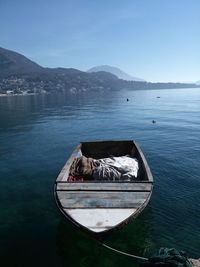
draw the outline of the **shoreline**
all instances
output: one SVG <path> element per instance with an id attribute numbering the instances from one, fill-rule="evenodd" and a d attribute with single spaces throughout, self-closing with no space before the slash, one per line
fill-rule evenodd
<path id="1" fill-rule="evenodd" d="M 49 93 L 30 93 L 28 94 L 0 94 L 0 97 L 7 97 L 20 96 L 24 96 L 39 95 L 45 95 Z"/>
<path id="2" fill-rule="evenodd" d="M 157 90 L 174 90 L 187 89 L 185 90 L 192 89 L 200 89 L 200 85 L 199 87 L 191 87 L 175 88 L 148 88 L 150 89 L 145 88 L 137 89 L 123 88 L 127 90 L 134 91 L 141 91 L 148 90 L 146 91 Z M 60 94 L 61 92 L 58 92 L 54 91 L 54 92 L 37 93 L 33 93 L 19 94 L 1 94 L 0 92 L 0 97 L 5 97 L 22 96 L 32 96 L 55 94 L 59 93 Z M 75 94 L 80 93 L 86 93 L 90 91 L 88 90 L 89 91 L 85 90 L 87 91 L 80 91 L 75 93 Z M 62 92 L 63 93 L 65 94 L 66 93 L 74 94 L 74 92 L 69 91 L 67 92 Z M 119 91 L 117 90 L 113 90 L 113 92 L 115 91 Z M 119 90 L 123 90 L 124 89 L 119 89 Z M 100 92 L 102 91 L 97 91 Z M 97 92 L 96 90 L 95 92 Z"/>

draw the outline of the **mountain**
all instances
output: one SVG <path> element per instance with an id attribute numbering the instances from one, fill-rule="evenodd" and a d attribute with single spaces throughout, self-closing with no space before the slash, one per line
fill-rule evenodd
<path id="1" fill-rule="evenodd" d="M 110 73 L 105 72 L 91 73 L 84 72 L 76 69 L 70 68 L 45 68 L 39 65 L 20 54 L 0 47 L 0 93 L 11 92 L 18 94 L 25 92 L 35 93 L 46 92 L 80 92 L 88 90 L 103 90 L 116 89 L 119 87 L 118 82 L 118 78 L 114 75 Z"/>
<path id="2" fill-rule="evenodd" d="M 42 67 L 39 65 L 33 62 L 24 56 L 18 53 L 5 49 L 0 47 L 0 75 L 2 76 L 15 74 L 26 73 L 37 72 L 42 70 Z"/>
<path id="3" fill-rule="evenodd" d="M 89 91 L 101 91 L 127 89 L 134 89 L 138 90 L 145 89 L 156 89 L 179 88 L 187 88 L 198 87 L 198 84 L 170 83 L 152 83 L 141 81 L 126 80 L 123 72 L 116 68 L 108 66 L 103 68 L 102 70 L 97 66 L 96 71 L 86 72 L 71 68 L 45 68 L 30 60 L 21 54 L 0 47 L 0 94 L 16 94 L 39 93 L 59 93 L 68 92 L 73 93 Z M 111 67 L 112 73 L 108 71 Z"/>
<path id="4" fill-rule="evenodd" d="M 195 83 L 198 85 L 200 85 L 200 80 Z"/>
<path id="5" fill-rule="evenodd" d="M 107 65 L 103 65 L 101 66 L 97 66 L 92 68 L 87 71 L 87 72 L 91 73 L 92 72 L 96 72 L 103 71 L 111 73 L 115 75 L 120 79 L 126 80 L 129 81 L 140 81 L 144 82 L 146 81 L 140 78 L 134 77 L 126 73 L 120 69 L 119 68 Z"/>
<path id="6" fill-rule="evenodd" d="M 88 73 L 76 69 L 70 68 L 60 68 L 62 67 L 54 68 L 45 68 L 32 61 L 26 57 L 25 56 L 13 51 L 5 49 L 0 47 L 0 76 L 7 77 L 13 75 L 18 75 L 26 76 L 31 74 L 32 76 L 36 76 L 39 74 L 44 76 L 45 75 L 49 76 L 58 75 L 62 77 L 63 76 L 83 76 L 87 77 L 96 78 L 100 77 L 104 80 L 109 79 L 107 80 L 114 79 L 118 79 L 115 75 L 102 71 L 101 70 L 98 74 Z"/>

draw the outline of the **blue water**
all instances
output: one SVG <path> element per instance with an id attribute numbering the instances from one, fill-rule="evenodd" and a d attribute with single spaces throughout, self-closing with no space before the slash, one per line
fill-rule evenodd
<path id="1" fill-rule="evenodd" d="M 148 256 L 161 247 L 174 247 L 187 252 L 190 257 L 200 257 L 200 204 L 199 200 L 200 180 L 200 89 L 175 89 L 173 90 L 149 90 L 135 91 L 125 90 L 114 92 L 91 93 L 51 96 L 52 95 L 4 97 L 0 97 L 0 257 L 2 266 L 74 266 L 136 266 L 136 262 L 132 259 L 116 254 L 101 247 L 86 234 L 78 230 L 62 217 L 55 204 L 53 193 L 53 187 L 55 179 L 75 146 L 81 141 L 95 140 L 132 139 L 136 140 L 140 145 L 150 166 L 155 181 L 153 194 L 149 205 L 137 219 L 125 227 L 106 238 L 105 242 L 121 250 L 139 255 Z M 157 120 L 154 125 L 151 120 Z"/>

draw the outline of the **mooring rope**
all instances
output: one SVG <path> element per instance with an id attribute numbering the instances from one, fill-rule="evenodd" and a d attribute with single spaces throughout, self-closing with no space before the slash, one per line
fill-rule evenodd
<path id="1" fill-rule="evenodd" d="M 121 251 L 111 247 L 103 243 L 98 240 L 97 240 L 99 243 L 100 244 L 104 247 L 120 254 L 130 257 L 137 259 L 135 260 L 146 261 L 144 262 L 148 261 L 148 258 L 138 256 Z M 196 259 L 186 258 L 185 261 L 187 264 L 184 263 L 184 266 L 191 267 L 200 267 L 200 258 L 198 259 Z M 176 264 L 176 266 L 180 266 L 180 261 L 183 267 L 183 259 L 180 258 L 180 255 L 178 255 L 178 261 L 176 257 L 175 262 L 173 265 Z M 156 260 L 154 263 L 155 267 L 157 262 L 158 264 L 159 260 L 159 257 L 156 263 Z M 160 261 L 162 263 L 166 262 L 160 259 Z M 172 259 L 169 259 L 169 254 L 168 256 L 167 255 L 169 261 L 170 260 Z M 171 249 L 169 250 L 173 250 L 175 249 Z M 166 263 L 167 265 L 167 260 Z M 176 263 L 177 261 L 177 265 Z M 174 258 L 174 255 L 173 256 Z"/>
<path id="2" fill-rule="evenodd" d="M 138 256 L 124 252 L 111 247 L 105 244 L 100 242 L 101 241 L 98 241 L 102 246 L 113 251 L 123 255 L 137 259 L 137 260 L 148 261 L 148 258 Z"/>

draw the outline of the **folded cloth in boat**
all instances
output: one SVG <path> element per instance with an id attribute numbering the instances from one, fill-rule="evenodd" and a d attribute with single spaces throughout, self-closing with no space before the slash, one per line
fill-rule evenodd
<path id="1" fill-rule="evenodd" d="M 70 175 L 70 177 L 69 175 L 67 181 L 69 182 L 73 182 L 77 181 L 80 182 L 84 181 L 84 178 L 81 176 L 74 176 Z"/>

